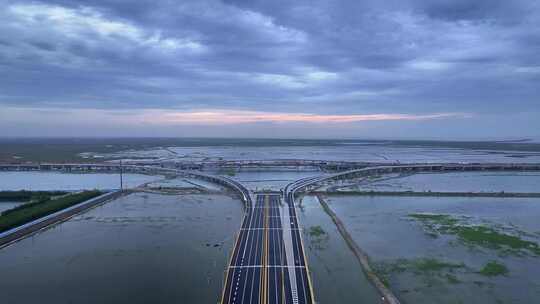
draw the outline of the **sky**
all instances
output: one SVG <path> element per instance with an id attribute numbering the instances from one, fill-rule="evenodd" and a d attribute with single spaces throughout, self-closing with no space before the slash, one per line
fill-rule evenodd
<path id="1" fill-rule="evenodd" d="M 351 0 L 347 1 L 331 0 L 192 0 L 172 1 L 86 0 L 12 1 L 0 0 L 0 110 L 0 136 L 136 136 L 304 138 L 489 139 L 540 138 L 540 2 L 533 0 Z"/>

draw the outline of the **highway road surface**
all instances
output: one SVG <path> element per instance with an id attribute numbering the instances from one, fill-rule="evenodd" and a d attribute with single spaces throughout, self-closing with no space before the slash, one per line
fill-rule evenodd
<path id="1" fill-rule="evenodd" d="M 293 203 L 281 204 L 281 195 L 273 194 L 257 195 L 254 206 L 247 206 L 240 232 L 237 238 L 227 271 L 222 297 L 222 303 L 235 304 L 245 303 L 258 304 L 309 304 L 314 303 L 313 293 L 296 213 Z"/>

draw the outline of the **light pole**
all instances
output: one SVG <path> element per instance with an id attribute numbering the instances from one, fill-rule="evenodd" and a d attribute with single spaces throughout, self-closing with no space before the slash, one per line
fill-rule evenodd
<path id="1" fill-rule="evenodd" d="M 120 190 L 123 191 L 123 171 L 122 160 L 120 160 Z"/>

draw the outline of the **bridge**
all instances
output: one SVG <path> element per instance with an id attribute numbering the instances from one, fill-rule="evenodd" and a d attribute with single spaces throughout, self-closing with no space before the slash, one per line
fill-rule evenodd
<path id="1" fill-rule="evenodd" d="M 144 173 L 144 171 L 151 171 L 157 168 L 166 168 L 184 171 L 189 171 L 212 170 L 225 168 L 248 169 L 266 169 L 278 167 L 284 168 L 297 169 L 314 168 L 318 170 L 329 171 L 355 171 L 366 168 L 377 167 L 388 167 L 401 168 L 408 167 L 412 170 L 416 170 L 413 167 L 421 166 L 434 171 L 441 170 L 441 171 L 456 170 L 524 170 L 539 165 L 534 163 L 415 163 L 403 164 L 387 162 L 328 161 L 320 160 L 298 159 L 279 159 L 277 160 L 237 160 L 207 161 L 136 161 L 126 162 L 122 165 L 118 163 L 109 162 L 95 163 L 34 163 L 14 164 L 8 163 L 0 164 L 0 171 L 42 171 L 83 172 L 116 172 L 120 170 L 124 170 L 128 172 L 132 170 Z"/>
<path id="2" fill-rule="evenodd" d="M 257 194 L 254 205 L 247 206 L 240 231 L 235 244 L 226 273 L 221 303 L 226 304 L 256 303 L 281 304 L 289 303 L 300 304 L 309 304 L 314 303 L 313 290 L 310 277 L 294 202 L 287 200 L 283 203 L 279 194 Z"/>
<path id="3" fill-rule="evenodd" d="M 86 211 L 106 201 L 116 198 L 121 195 L 129 193 L 131 191 L 117 190 L 108 193 L 96 199 L 87 201 L 59 211 L 52 214 L 35 220 L 31 222 L 4 232 L 0 234 L 0 248 L 4 247 L 27 237 L 43 229 L 66 220 L 75 215 Z M 245 206 L 252 206 L 251 198 L 248 190 L 242 185 L 236 181 L 226 177 L 210 175 L 198 172 L 180 170 L 156 167 L 138 166 L 129 165 L 120 167 L 114 169 L 130 172 L 163 175 L 169 174 L 200 179 L 221 185 L 231 190 L 238 195 L 243 202 Z M 72 166 L 82 166 L 89 170 L 93 170 L 97 169 L 99 171 L 104 169 L 109 170 L 109 166 L 81 164 L 75 164 Z M 39 170 L 55 170 L 55 167 L 38 167 L 32 167 L 32 171 Z M 14 167 L 0 167 L 1 170 L 12 169 Z"/>
<path id="4" fill-rule="evenodd" d="M 294 202 L 295 198 L 299 193 L 311 191 L 324 185 L 333 183 L 339 180 L 394 173 L 477 171 L 540 171 L 540 164 L 521 163 L 517 164 L 502 163 L 466 164 L 455 163 L 433 164 L 384 165 L 362 163 L 357 165 L 362 168 L 349 170 L 329 175 L 304 178 L 287 185 L 282 192 L 261 192 L 253 194 L 238 182 L 228 177 L 206 174 L 199 171 L 183 170 L 163 166 L 106 164 L 46 164 L 0 165 L 0 170 L 19 171 L 55 170 L 66 171 L 120 171 L 138 173 L 164 175 L 177 175 L 205 180 L 222 185 L 236 193 L 244 203 L 245 211 L 240 229 L 227 267 L 221 300 L 221 304 L 255 303 L 274 304 L 310 304 L 315 303 L 313 289 Z M 395 303 L 386 296 L 386 303 Z"/>
<path id="5" fill-rule="evenodd" d="M 335 170 L 333 171 L 356 169 L 379 164 L 379 163 L 373 163 L 349 161 L 333 161 L 302 159 L 277 159 L 273 160 L 229 160 L 207 161 L 169 161 L 165 160 L 147 161 L 128 161 L 124 164 L 140 167 L 142 166 L 153 167 L 164 167 L 173 168 L 181 170 L 209 170 L 233 168 L 256 169 L 263 169 L 279 167 L 293 169 L 301 169 L 312 168 L 318 170 Z M 112 162 L 104 162 L 102 163 L 51 163 L 29 164 L 25 163 L 21 164 L 0 164 L 0 170 L 35 171 L 42 170 L 81 171 L 94 171 L 98 170 L 105 171 L 111 171 L 120 169 L 120 164 Z"/>
<path id="6" fill-rule="evenodd" d="M 255 206 L 247 206 L 241 228 L 227 269 L 221 304 L 252 303 L 314 303 L 314 295 L 297 216 L 294 201 L 298 193 L 307 192 L 326 184 L 340 180 L 384 174 L 397 173 L 476 171 L 540 171 L 540 164 L 450 164 L 423 164 L 375 166 L 346 171 L 326 176 L 317 176 L 300 179 L 286 186 L 283 192 L 284 205 L 281 204 L 282 195 L 258 193 Z M 384 303 L 399 303 L 396 297 L 376 278 L 371 278 L 381 294 Z"/>
<path id="7" fill-rule="evenodd" d="M 102 164 L 49 164 L 45 165 L 6 165 L 0 166 L 0 170 L 31 171 L 118 171 L 162 175 L 177 175 L 206 180 L 223 186 L 236 192 L 244 203 L 245 211 L 241 229 L 237 237 L 235 245 L 226 274 L 222 298 L 222 303 L 248 303 L 283 304 L 287 303 L 302 304 L 309 304 L 314 303 L 313 290 L 306 259 L 294 201 L 287 199 L 283 203 L 280 193 L 258 193 L 254 204 L 248 189 L 234 180 L 226 177 L 210 175 L 195 171 L 189 171 L 153 166 Z M 12 235 L 8 233 L 12 237 L 11 241 L 24 237 L 24 235 Z"/>
<path id="8" fill-rule="evenodd" d="M 325 176 L 321 176 L 309 178 L 305 178 L 288 185 L 285 189 L 285 194 L 290 200 L 294 200 L 297 193 L 308 192 L 325 185 L 328 185 L 340 180 L 371 176 L 384 174 L 401 173 L 452 172 L 485 171 L 540 171 L 540 164 L 534 163 L 507 164 L 497 163 L 473 164 L 457 164 L 449 163 L 447 164 L 419 164 L 395 165 L 375 166 L 341 172 Z"/>

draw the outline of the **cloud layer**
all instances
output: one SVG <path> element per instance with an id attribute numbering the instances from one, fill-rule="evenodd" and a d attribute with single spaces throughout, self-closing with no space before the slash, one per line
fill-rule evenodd
<path id="1" fill-rule="evenodd" d="M 454 0 L 330 1 L 326 0 L 272 1 L 233 0 L 139 1 L 75 0 L 15 1 L 0 0 L 0 69 L 3 77 L 0 87 L 0 107 L 18 109 L 68 109 L 116 111 L 129 109 L 145 111 L 150 117 L 153 109 L 177 113 L 166 117 L 206 121 L 199 113 L 216 117 L 225 113 L 237 115 L 231 121 L 244 122 L 250 116 L 270 122 L 327 121 L 353 122 L 368 121 L 370 117 L 443 119 L 452 127 L 450 113 L 463 113 L 477 120 L 481 129 L 483 117 L 532 115 L 540 113 L 540 2 L 525 0 Z M 514 130 L 516 135 L 533 133 L 540 128 L 538 123 L 527 130 Z M 454 123 L 459 124 L 464 115 L 457 116 Z M 483 133 L 490 133 L 487 122 Z"/>

